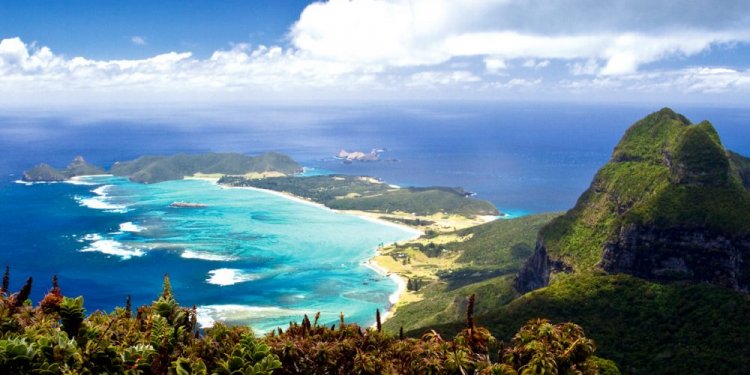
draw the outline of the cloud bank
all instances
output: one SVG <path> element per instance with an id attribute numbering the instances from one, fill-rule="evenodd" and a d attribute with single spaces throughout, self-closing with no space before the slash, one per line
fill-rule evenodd
<path id="1" fill-rule="evenodd" d="M 689 2 L 666 1 L 516 0 L 354 0 L 333 0 L 310 4 L 289 29 L 288 42 L 278 46 L 255 46 L 239 43 L 201 59 L 186 51 L 170 51 L 145 59 L 121 60 L 99 60 L 55 54 L 51 48 L 12 37 L 0 40 L 0 98 L 6 101 L 89 100 L 96 98 L 132 100 L 159 100 L 256 99 L 270 96 L 303 99 L 324 93 L 333 98 L 349 98 L 353 93 L 364 98 L 430 97 L 437 92 L 446 97 L 512 97 L 518 92 L 526 92 L 528 97 L 563 98 L 572 93 L 584 97 L 607 95 L 615 99 L 635 93 L 666 93 L 680 97 L 734 96 L 750 92 L 750 59 L 707 64 L 702 57 L 719 56 L 733 50 L 750 58 L 750 6 L 744 1 L 724 0 L 720 7 L 711 1 L 696 0 Z M 137 45 L 146 45 L 146 39 L 134 35 L 130 41 Z"/>

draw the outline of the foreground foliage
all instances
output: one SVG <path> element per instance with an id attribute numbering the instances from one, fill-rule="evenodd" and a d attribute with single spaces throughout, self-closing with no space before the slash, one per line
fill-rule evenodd
<path id="1" fill-rule="evenodd" d="M 347 324 L 342 316 L 339 324 L 329 327 L 319 324 L 317 315 L 312 322 L 305 316 L 301 324 L 291 323 L 289 327 L 258 338 L 248 327 L 229 327 L 222 324 L 203 330 L 198 328 L 196 309 L 180 307 L 172 295 L 169 280 L 166 276 L 163 293 L 149 306 L 143 306 L 133 312 L 129 303 L 108 314 L 98 311 L 86 317 L 83 297 L 72 298 L 64 297 L 55 279 L 51 290 L 35 308 L 28 299 L 32 279 L 17 293 L 9 295 L 6 277 L 0 297 L 0 373 L 7 374 L 220 374 L 543 374 L 587 374 L 618 373 L 613 363 L 593 356 L 595 348 L 593 341 L 585 337 L 582 328 L 572 323 L 553 324 L 543 319 L 529 321 L 507 344 L 496 340 L 487 329 L 474 326 L 473 318 L 473 296 L 469 303 L 467 328 L 460 331 L 453 340 L 445 340 L 435 331 L 426 332 L 421 338 L 392 337 L 382 332 L 379 317 L 376 328 L 364 329 L 354 324 Z"/>

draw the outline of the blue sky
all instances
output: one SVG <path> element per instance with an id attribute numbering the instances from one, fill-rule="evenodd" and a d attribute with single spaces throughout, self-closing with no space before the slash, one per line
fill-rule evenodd
<path id="1" fill-rule="evenodd" d="M 240 0 L 210 1 L 180 0 L 155 1 L 131 0 L 124 1 L 108 0 L 85 1 L 79 0 L 53 1 L 4 1 L 0 2 L 0 37 L 20 36 L 24 41 L 36 41 L 68 56 L 83 56 L 94 59 L 123 59 L 146 58 L 163 52 L 191 50 L 197 57 L 207 57 L 215 50 L 228 47 L 230 43 L 277 44 L 285 42 L 285 34 L 304 8 L 310 1 L 246 1 Z M 141 37 L 147 44 L 137 45 L 132 42 L 132 37 Z"/>
<path id="2" fill-rule="evenodd" d="M 111 1 L 20 1 L 0 1 L 0 100 L 6 105 L 152 103 L 245 103 L 271 100 L 281 102 L 433 99 L 640 102 L 695 102 L 750 106 L 750 6 L 746 0 L 707 1 L 585 0 L 336 0 L 321 2 L 297 1 Z"/>

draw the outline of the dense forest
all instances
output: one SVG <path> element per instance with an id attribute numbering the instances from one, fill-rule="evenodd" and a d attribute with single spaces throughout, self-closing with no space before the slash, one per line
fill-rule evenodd
<path id="1" fill-rule="evenodd" d="M 443 338 L 437 331 L 427 331 L 417 339 L 386 335 L 382 330 L 379 311 L 376 311 L 376 326 L 368 329 L 346 322 L 342 314 L 339 323 L 329 327 L 319 324 L 317 315 L 311 320 L 305 315 L 301 321 L 259 337 L 248 327 L 231 327 L 218 323 L 213 328 L 202 329 L 198 326 L 196 308 L 181 307 L 173 296 L 168 276 L 164 278 L 164 290 L 151 305 L 133 309 L 128 299 L 125 306 L 108 313 L 96 311 L 86 316 L 83 297 L 71 298 L 64 296 L 55 277 L 51 290 L 35 307 L 28 298 L 32 287 L 31 277 L 17 293 L 9 293 L 9 271 L 6 267 L 0 303 L 0 373 L 9 374 L 263 374 L 620 374 L 613 362 L 594 356 L 595 343 L 586 337 L 582 328 L 574 323 L 553 324 L 543 319 L 529 320 L 508 343 L 496 340 L 487 329 L 475 325 L 473 315 L 474 297 L 470 297 L 465 327 L 452 340 Z"/>

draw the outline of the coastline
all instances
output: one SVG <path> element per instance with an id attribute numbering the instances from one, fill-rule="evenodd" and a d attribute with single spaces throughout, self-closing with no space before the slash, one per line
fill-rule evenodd
<path id="1" fill-rule="evenodd" d="M 381 213 L 353 210 L 340 210 L 332 209 L 320 203 L 286 192 L 247 186 L 231 186 L 218 183 L 219 177 L 206 175 L 185 177 L 185 179 L 202 180 L 210 182 L 224 189 L 238 189 L 251 190 L 272 195 L 299 203 L 308 205 L 334 212 L 338 214 L 351 215 L 378 224 L 394 227 L 414 235 L 405 241 L 412 241 L 424 235 L 424 231 L 411 226 L 383 219 Z M 385 255 L 381 251 L 382 247 L 374 248 L 372 256 L 359 264 L 369 269 L 381 276 L 389 278 L 396 286 L 396 290 L 388 296 L 388 304 L 381 315 L 381 323 L 394 316 L 399 307 L 412 298 L 406 298 L 408 278 L 400 273 L 400 269 L 393 267 L 379 258 Z M 449 218 L 445 221 L 453 226 L 453 230 L 457 230 L 456 225 L 460 228 L 484 224 L 502 218 L 502 216 L 493 216 L 487 215 L 469 219 L 454 220 L 456 218 Z M 427 220 L 435 220 L 435 217 L 421 217 Z M 395 243 L 387 243 L 384 247 L 390 246 Z"/>
<path id="2" fill-rule="evenodd" d="M 386 311 L 381 316 L 381 323 L 384 322 L 395 314 L 399 302 L 402 300 L 403 294 L 407 292 L 407 286 L 408 280 L 404 277 L 397 273 L 393 272 L 377 261 L 377 257 L 381 255 L 378 249 L 373 257 L 362 263 L 363 266 L 372 270 L 382 276 L 390 278 L 397 286 L 397 290 L 392 293 L 389 297 L 389 305 Z"/>
<path id="3" fill-rule="evenodd" d="M 332 209 L 320 203 L 318 203 L 290 193 L 253 187 L 240 186 L 231 186 L 221 185 L 211 179 L 204 179 L 202 180 L 212 181 L 223 188 L 230 189 L 240 189 L 257 191 L 273 195 L 304 204 L 328 210 L 340 214 L 356 216 L 364 220 L 384 225 L 398 228 L 404 231 L 409 232 L 417 236 L 421 236 L 425 232 L 405 224 L 401 224 L 371 216 L 371 213 L 365 211 L 347 210 L 338 210 Z M 196 180 L 200 178 L 192 178 Z"/>
<path id="4" fill-rule="evenodd" d="M 324 205 L 289 193 L 253 187 L 243 187 L 229 186 L 218 184 L 218 179 L 210 178 L 205 178 L 193 177 L 190 179 L 198 179 L 210 181 L 225 189 L 238 189 L 251 190 L 273 195 L 286 199 L 324 209 L 340 214 L 356 216 L 367 221 L 384 225 L 395 227 L 415 235 L 408 240 L 416 239 L 425 233 L 421 230 L 405 225 L 370 216 L 372 214 L 364 211 L 345 210 L 345 211 L 332 209 Z M 368 259 L 359 264 L 364 267 L 368 268 L 380 275 L 391 279 L 396 285 L 396 290 L 389 295 L 387 309 L 381 316 L 381 322 L 384 322 L 395 314 L 399 302 L 402 300 L 403 294 L 407 292 L 407 279 L 399 274 L 390 270 L 382 264 L 377 261 L 377 257 L 381 255 L 380 250 L 376 248 L 373 255 Z"/>

